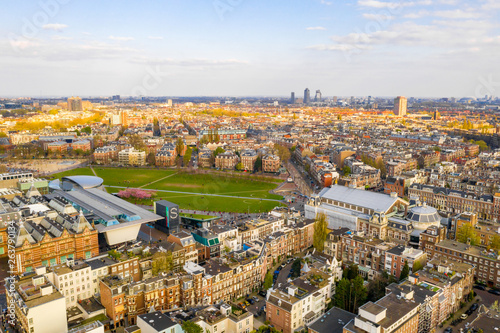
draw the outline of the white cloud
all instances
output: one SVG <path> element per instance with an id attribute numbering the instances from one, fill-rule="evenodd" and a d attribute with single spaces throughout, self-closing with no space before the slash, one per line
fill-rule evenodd
<path id="1" fill-rule="evenodd" d="M 454 9 L 456 10 L 437 11 L 432 13 L 433 16 L 452 19 L 471 19 L 478 18 L 482 16 L 482 14 L 472 11 L 466 11 L 459 9 Z"/>
<path id="2" fill-rule="evenodd" d="M 108 37 L 109 39 L 117 41 L 131 41 L 135 39 L 132 37 L 116 36 L 112 36 L 112 35 Z"/>
<path id="3" fill-rule="evenodd" d="M 305 29 L 311 31 L 316 31 L 321 30 L 319 31 L 323 30 L 321 31 L 327 30 L 326 28 L 319 26 L 315 26 L 317 27 L 309 27 Z"/>
<path id="4" fill-rule="evenodd" d="M 412 6 L 414 5 L 414 3 L 409 1 L 403 2 L 404 1 L 396 2 L 389 2 L 374 0 L 358 0 L 358 5 L 362 7 L 376 8 L 380 9 L 384 8 L 395 9 L 403 7 Z"/>
<path id="5" fill-rule="evenodd" d="M 195 67 L 199 68 L 212 67 L 221 67 L 234 66 L 247 65 L 248 62 L 235 59 L 216 60 L 199 58 L 184 59 L 160 58 L 136 57 L 131 60 L 132 63 L 144 64 L 159 65 L 168 65 L 182 67 Z"/>
<path id="6" fill-rule="evenodd" d="M 320 0 L 320 3 L 324 5 L 332 5 L 332 2 L 331 2 L 324 0 Z"/>
<path id="7" fill-rule="evenodd" d="M 148 39 L 153 40 L 163 40 L 163 37 L 161 36 L 148 36 Z"/>
<path id="8" fill-rule="evenodd" d="M 365 13 L 361 15 L 365 18 L 365 19 L 378 21 L 382 21 L 393 20 L 394 18 L 395 17 L 391 15 L 381 14 Z"/>
<path id="9" fill-rule="evenodd" d="M 46 30 L 61 31 L 69 26 L 65 24 L 56 23 L 52 23 L 50 24 L 46 24 L 42 26 L 42 29 Z"/>
<path id="10" fill-rule="evenodd" d="M 51 37 L 51 39 L 56 40 L 71 40 L 74 38 L 70 37 L 57 35 L 55 35 Z"/>

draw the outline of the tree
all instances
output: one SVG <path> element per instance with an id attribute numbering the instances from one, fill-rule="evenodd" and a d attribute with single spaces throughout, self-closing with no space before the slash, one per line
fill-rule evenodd
<path id="1" fill-rule="evenodd" d="M 458 241 L 464 243 L 468 243 L 470 240 L 470 245 L 476 245 L 480 244 L 480 239 L 479 235 L 475 229 L 472 225 L 468 223 L 464 223 L 458 230 L 457 235 L 457 237 L 456 237 Z"/>
<path id="2" fill-rule="evenodd" d="M 92 130 L 90 126 L 88 126 L 84 127 L 81 131 L 81 133 L 85 133 L 89 135 L 92 133 Z"/>
<path id="3" fill-rule="evenodd" d="M 489 149 L 489 148 L 485 141 L 481 140 L 477 141 L 475 141 L 475 144 L 479 145 L 479 147 L 481 151 L 485 151 Z"/>
<path id="4" fill-rule="evenodd" d="M 186 321 L 182 324 L 182 328 L 185 333 L 203 333 L 203 329 L 197 324 L 190 321 Z"/>
<path id="5" fill-rule="evenodd" d="M 176 143 L 176 151 L 178 156 L 182 156 L 184 153 L 184 145 L 183 138 L 181 137 L 179 137 Z"/>
<path id="6" fill-rule="evenodd" d="M 357 265 L 353 264 L 352 264 L 346 268 L 343 273 L 343 276 L 350 280 L 352 280 L 356 278 L 359 274 L 359 270 Z"/>
<path id="7" fill-rule="evenodd" d="M 173 258 L 171 250 L 166 252 L 158 252 L 153 255 L 152 262 L 152 274 L 155 276 L 159 274 L 161 272 L 168 272 L 172 270 L 173 268 Z"/>
<path id="8" fill-rule="evenodd" d="M 300 276 L 301 264 L 301 259 L 299 258 L 293 262 L 291 269 L 292 274 L 292 278 L 295 278 Z"/>
<path id="9" fill-rule="evenodd" d="M 192 148 L 190 147 L 188 147 L 185 153 L 183 158 L 184 162 L 184 164 L 186 167 L 189 163 L 191 159 L 192 153 Z"/>
<path id="10" fill-rule="evenodd" d="M 335 305 L 339 308 L 346 310 L 349 308 L 350 281 L 348 279 L 344 278 L 340 281 L 339 282 L 337 286 L 336 286 L 334 299 Z"/>
<path id="11" fill-rule="evenodd" d="M 217 147 L 214 151 L 213 153 L 214 157 L 217 157 L 218 154 L 223 153 L 226 151 L 223 148 L 219 147 Z"/>
<path id="12" fill-rule="evenodd" d="M 412 273 L 416 272 L 422 269 L 423 267 L 423 265 L 420 260 L 418 260 L 414 262 L 412 268 Z"/>
<path id="13" fill-rule="evenodd" d="M 342 170 L 344 175 L 345 176 L 349 176 L 347 175 L 351 174 L 351 168 L 349 166 L 345 165 Z"/>
<path id="14" fill-rule="evenodd" d="M 326 220 L 326 215 L 322 213 L 318 214 L 317 213 L 316 220 L 314 226 L 313 245 L 317 252 L 323 252 L 324 248 L 324 244 L 326 240 L 328 232 L 328 223 Z"/>
<path id="15" fill-rule="evenodd" d="M 147 155 L 146 160 L 146 162 L 150 165 L 155 165 L 155 154 L 152 152 L 151 152 Z"/>
<path id="16" fill-rule="evenodd" d="M 136 134 L 134 134 L 129 136 L 129 143 L 137 150 L 144 150 L 145 148 L 145 144 L 143 140 L 140 135 Z"/>
<path id="17" fill-rule="evenodd" d="M 496 234 L 495 234 L 490 241 L 489 248 L 496 250 L 500 250 L 500 236 Z"/>
<path id="18" fill-rule="evenodd" d="M 272 271 L 268 271 L 265 277 L 263 288 L 267 290 L 273 286 L 273 276 L 271 272 Z"/>
<path id="19" fill-rule="evenodd" d="M 235 166 L 236 170 L 240 171 L 243 170 L 244 170 L 244 166 L 241 162 L 239 163 Z"/>
<path id="20" fill-rule="evenodd" d="M 261 171 L 262 169 L 262 159 L 259 155 L 256 160 L 254 164 L 254 170 L 257 171 Z"/>
<path id="21" fill-rule="evenodd" d="M 366 287 L 364 286 L 364 282 L 363 278 L 359 275 L 353 280 L 352 281 L 352 302 L 350 311 L 354 313 L 356 313 L 358 308 L 363 304 L 364 304 L 366 299 L 367 295 Z"/>
<path id="22" fill-rule="evenodd" d="M 409 266 L 407 261 L 406 260 L 402 270 L 400 274 L 399 280 L 402 281 L 408 278 L 410 270 Z"/>
<path id="23" fill-rule="evenodd" d="M 289 159 L 291 155 L 290 150 L 286 147 L 276 143 L 273 147 L 279 157 L 281 161 L 285 162 Z"/>

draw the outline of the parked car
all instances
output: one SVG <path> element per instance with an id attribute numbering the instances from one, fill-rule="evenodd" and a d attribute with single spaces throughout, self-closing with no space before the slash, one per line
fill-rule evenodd
<path id="1" fill-rule="evenodd" d="M 463 313 L 460 318 L 463 320 L 467 319 L 468 315 L 465 313 Z"/>
<path id="2" fill-rule="evenodd" d="M 469 308 L 473 311 L 477 310 L 477 309 L 479 306 L 479 304 L 477 303 L 475 303 Z"/>
<path id="3" fill-rule="evenodd" d="M 252 305 L 256 302 L 251 298 L 247 299 L 246 301 Z"/>
<path id="4" fill-rule="evenodd" d="M 242 302 L 237 305 L 242 309 L 246 309 L 247 306 Z"/>
<path id="5" fill-rule="evenodd" d="M 450 327 L 449 327 L 445 329 L 444 332 L 445 333 L 452 333 L 453 331 L 454 330 Z"/>
<path id="6" fill-rule="evenodd" d="M 495 289 L 491 289 L 487 291 L 490 293 L 496 295 L 500 295 L 500 291 Z"/>
<path id="7" fill-rule="evenodd" d="M 267 291 L 265 290 L 261 290 L 260 292 L 259 290 L 259 295 L 263 297 L 266 297 L 267 295 Z"/>
<path id="8" fill-rule="evenodd" d="M 252 299 L 256 302 L 260 301 L 259 300 L 259 298 L 255 296 L 253 296 Z"/>
<path id="9" fill-rule="evenodd" d="M 244 302 L 244 303 L 247 307 L 250 306 L 250 303 L 247 301 Z"/>
<path id="10" fill-rule="evenodd" d="M 487 289 L 483 286 L 481 285 L 475 285 L 472 287 L 479 290 L 483 290 L 483 291 Z"/>

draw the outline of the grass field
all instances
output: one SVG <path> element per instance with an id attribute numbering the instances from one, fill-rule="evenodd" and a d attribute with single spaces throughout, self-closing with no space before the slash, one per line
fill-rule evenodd
<path id="1" fill-rule="evenodd" d="M 235 212 L 251 212 L 255 213 L 268 211 L 277 206 L 281 206 L 280 202 L 260 200 L 260 198 L 282 200 L 281 196 L 268 193 L 272 189 L 276 188 L 278 184 L 274 182 L 256 181 L 251 179 L 209 174 L 189 174 L 171 170 L 144 169 L 132 168 L 106 168 L 94 167 L 95 174 L 104 179 L 104 185 L 131 187 L 141 187 L 145 189 L 190 192 L 194 194 L 158 192 L 155 200 L 165 199 L 179 204 L 181 209 L 190 209 Z M 91 168 L 80 168 L 52 175 L 56 178 L 73 175 L 93 175 Z M 233 196 L 235 198 L 207 196 L 202 194 L 216 194 Z M 118 192 L 120 188 L 107 188 L 109 193 Z M 151 199 L 136 203 L 152 205 Z M 256 199 L 246 199 L 237 197 L 247 197 Z"/>

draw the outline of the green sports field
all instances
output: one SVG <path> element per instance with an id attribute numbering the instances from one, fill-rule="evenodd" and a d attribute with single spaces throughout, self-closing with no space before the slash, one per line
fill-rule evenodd
<path id="1" fill-rule="evenodd" d="M 108 187 L 107 191 L 111 193 L 120 191 L 120 187 L 140 187 L 144 189 L 158 190 L 155 200 L 164 199 L 177 203 L 183 209 L 190 209 L 235 212 L 266 212 L 281 204 L 275 201 L 268 201 L 259 199 L 271 199 L 282 200 L 281 196 L 268 193 L 278 186 L 276 179 L 269 181 L 259 181 L 251 179 L 214 174 L 190 174 L 173 170 L 144 169 L 136 168 L 111 168 L 93 167 L 95 174 L 104 179 L 104 185 L 117 187 Z M 91 168 L 80 168 L 52 175 L 55 179 L 65 176 L 78 175 L 93 175 Z M 190 193 L 179 193 L 161 192 L 161 190 L 185 192 Z M 224 195 L 229 197 L 208 196 L 204 194 Z M 144 202 L 136 202 L 143 204 L 151 204 L 151 199 Z"/>

